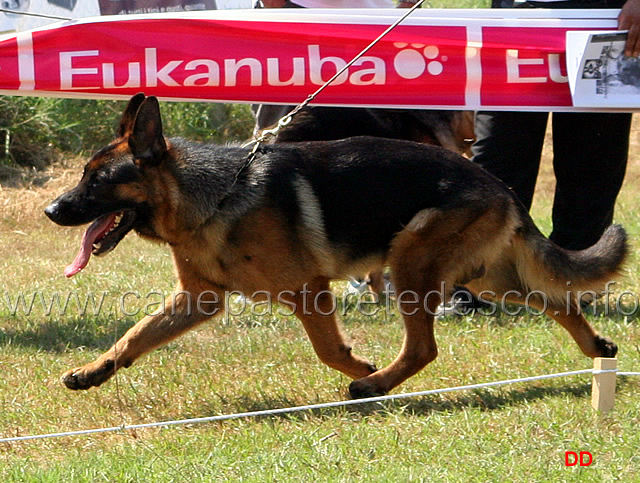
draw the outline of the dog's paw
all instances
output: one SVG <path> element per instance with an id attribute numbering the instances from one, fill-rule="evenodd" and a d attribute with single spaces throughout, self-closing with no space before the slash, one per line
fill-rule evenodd
<path id="1" fill-rule="evenodd" d="M 74 390 L 78 390 L 82 389 L 84 390 L 88 389 L 93 386 L 87 378 L 81 373 L 81 368 L 79 368 L 68 371 L 62 375 L 61 380 L 67 388 Z"/>
<path id="2" fill-rule="evenodd" d="M 90 388 L 99 386 L 111 377 L 115 372 L 115 364 L 111 361 L 107 361 L 95 369 L 92 364 L 82 367 L 76 368 L 66 372 L 61 378 L 62 381 L 67 388 L 74 390 L 86 390 Z"/>
<path id="3" fill-rule="evenodd" d="M 616 344 L 610 339 L 606 337 L 597 336 L 595 340 L 596 347 L 597 347 L 600 353 L 600 357 L 610 358 L 614 358 L 618 352 L 618 348 Z"/>
<path id="4" fill-rule="evenodd" d="M 386 394 L 386 391 L 382 390 L 378 386 L 363 378 L 352 382 L 349 387 L 349 393 L 352 399 L 360 399 L 372 397 L 382 396 Z"/>

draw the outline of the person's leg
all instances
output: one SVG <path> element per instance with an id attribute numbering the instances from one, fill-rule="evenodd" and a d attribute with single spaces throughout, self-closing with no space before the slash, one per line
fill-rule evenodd
<path id="1" fill-rule="evenodd" d="M 557 182 L 553 209 L 553 230 L 549 238 L 564 248 L 577 250 L 586 248 L 597 242 L 604 231 L 612 222 L 615 202 L 624 178 L 628 154 L 631 114 L 591 113 L 554 113 L 553 119 L 554 170 Z"/>
<path id="2" fill-rule="evenodd" d="M 546 112 L 487 112 L 483 111 L 476 114 L 475 125 L 476 140 L 472 147 L 473 160 L 500 179 L 515 192 L 527 209 L 531 207 L 540 161 L 548 115 Z"/>

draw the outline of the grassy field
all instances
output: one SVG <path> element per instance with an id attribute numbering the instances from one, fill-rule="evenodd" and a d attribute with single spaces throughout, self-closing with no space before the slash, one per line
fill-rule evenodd
<path id="1" fill-rule="evenodd" d="M 27 442 L 0 444 L 0 481 L 303 481 L 636 481 L 640 462 L 640 378 L 619 378 L 616 409 L 605 416 L 590 409 L 590 378 L 584 375 L 469 392 L 263 418 Z M 0 437 L 56 432 L 206 416 L 346 399 L 347 378 L 319 363 L 299 323 L 293 318 L 246 316 L 213 320 L 168 346 L 150 354 L 101 388 L 83 392 L 68 391 L 58 379 L 65 370 L 93 359 L 137 320 L 124 314 L 118 305 L 120 294 L 130 292 L 126 310 L 152 308 L 175 282 L 168 249 L 128 236 L 111 255 L 93 260 L 83 273 L 68 281 L 61 271 L 74 256 L 82 229 L 64 229 L 51 224 L 41 212 L 48 201 L 78 180 L 83 160 L 72 160 L 51 169 L 44 184 L 17 189 L 4 187 L 0 192 Z M 560 327 L 543 317 L 479 317 L 441 320 L 437 325 L 440 358 L 395 391 L 407 392 L 588 368 L 592 366 Z M 390 362 L 401 345 L 402 325 L 397 316 L 364 317 L 350 310 L 344 321 L 358 351 L 382 366 Z M 620 370 L 640 371 L 640 328 L 636 314 L 590 315 L 595 326 L 618 342 Z M 635 118 L 629 172 L 619 200 L 616 221 L 626 226 L 636 247 L 640 234 L 637 200 L 640 189 L 640 122 Z M 548 232 L 550 196 L 553 188 L 547 153 L 534 208 L 535 221 Z M 629 290 L 623 309 L 629 312 L 638 293 L 638 260 L 634 253 L 625 278 L 616 286 L 616 294 Z M 588 467 L 565 467 L 565 451 L 590 451 L 594 462 Z"/>
<path id="2" fill-rule="evenodd" d="M 14 482 L 331 481 L 521 482 L 542 481 L 640 481 L 640 378 L 618 378 L 616 409 L 605 416 L 590 408 L 590 377 L 575 377 L 382 403 L 250 419 L 14 443 L 0 443 L 0 482 Z M 0 185 L 0 438 L 198 417 L 344 400 L 349 379 L 319 363 L 300 324 L 294 318 L 249 315 L 213 320 L 171 344 L 144 357 L 101 388 L 83 392 L 67 391 L 58 378 L 66 370 L 94 359 L 138 319 L 119 307 L 122 295 L 127 293 L 127 312 L 151 309 L 173 288 L 174 278 L 169 250 L 130 235 L 107 258 L 93 259 L 85 271 L 69 281 L 61 274 L 76 252 L 83 229 L 58 228 L 42 214 L 47 203 L 78 180 L 84 160 L 70 159 L 32 178 L 32 183 L 20 188 Z M 476 317 L 439 320 L 436 330 L 440 351 L 438 359 L 394 392 L 416 391 L 588 368 L 592 366 L 560 326 L 543 317 Z M 631 236 L 634 250 L 624 278 L 615 287 L 617 297 L 627 290 L 621 313 L 589 315 L 592 324 L 619 344 L 619 369 L 640 372 L 640 321 L 633 306 L 640 291 L 638 196 L 640 192 L 640 117 L 634 120 L 629 170 L 617 207 L 616 222 L 623 224 Z M 402 324 L 397 315 L 365 317 L 352 310 L 343 319 L 357 351 L 383 367 L 394 358 L 403 340 Z M 553 179 L 547 150 L 533 210 L 535 221 L 549 233 Z M 565 451 L 590 451 L 594 462 L 588 467 L 565 467 Z M 469 6 L 486 6 L 486 2 L 468 0 Z"/>

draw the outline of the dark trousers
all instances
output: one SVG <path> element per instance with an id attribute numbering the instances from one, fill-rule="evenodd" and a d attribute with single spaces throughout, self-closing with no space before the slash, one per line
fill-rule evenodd
<path id="1" fill-rule="evenodd" d="M 597 242 L 604 231 L 612 222 L 615 202 L 625 174 L 628 153 L 631 118 L 631 114 L 593 113 L 552 113 L 553 150 L 553 165 L 556 179 L 556 187 L 552 212 L 553 230 L 549 238 L 562 247 L 575 250 L 587 248 Z M 477 112 L 476 117 L 476 142 L 472 148 L 473 160 L 501 179 L 512 188 L 528 210 L 531 205 L 538 173 L 548 116 L 547 112 Z"/>

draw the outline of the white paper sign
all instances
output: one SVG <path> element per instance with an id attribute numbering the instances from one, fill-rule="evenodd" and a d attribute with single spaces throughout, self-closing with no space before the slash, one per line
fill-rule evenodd
<path id="1" fill-rule="evenodd" d="M 640 107 L 640 59 L 635 57 L 628 57 L 624 55 L 624 49 L 627 37 L 627 32 L 615 32 L 571 31 L 567 34 L 567 68 L 574 107 L 583 107 L 635 108 Z"/>

